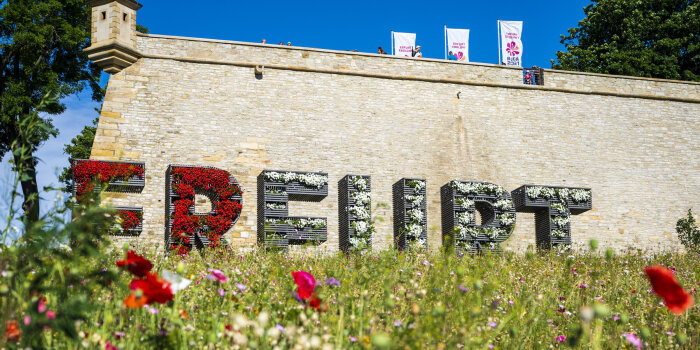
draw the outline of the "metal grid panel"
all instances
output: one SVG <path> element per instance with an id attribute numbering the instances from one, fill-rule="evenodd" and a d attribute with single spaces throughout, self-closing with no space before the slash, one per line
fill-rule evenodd
<path id="1" fill-rule="evenodd" d="M 265 219 L 273 218 L 282 220 L 289 219 L 301 219 L 301 217 L 288 217 L 289 201 L 300 201 L 319 202 L 328 195 L 328 183 L 320 188 L 306 186 L 298 181 L 292 181 L 288 183 L 275 181 L 269 181 L 265 179 L 265 174 L 270 172 L 285 173 L 290 171 L 264 170 L 257 177 L 258 204 L 257 227 L 257 235 L 258 243 L 264 247 L 276 249 L 286 249 L 291 244 L 298 244 L 308 242 L 323 242 L 327 240 L 327 219 L 320 218 L 303 217 L 305 219 L 321 219 L 326 220 L 326 227 L 319 229 L 308 227 L 299 229 L 286 224 L 265 224 Z M 267 203 L 285 204 L 284 209 L 269 209 L 265 207 Z M 267 189 L 284 192 L 282 193 L 265 193 Z M 293 171 L 292 173 L 301 174 L 308 174 L 308 172 Z M 320 175 L 327 176 L 327 173 L 313 173 Z"/>
<path id="2" fill-rule="evenodd" d="M 77 159 L 72 163 L 77 164 L 78 162 L 93 161 L 105 163 L 120 164 L 128 164 L 141 167 L 144 171 L 144 176 L 133 176 L 126 180 L 113 180 L 108 183 L 105 191 L 110 192 L 133 193 L 140 193 L 143 189 L 145 185 L 145 174 L 146 170 L 145 163 L 139 162 L 109 161 L 82 159 Z M 77 186 L 73 183 L 73 195 L 75 198 L 76 194 Z M 99 193 L 102 189 L 97 187 L 94 189 L 95 193 Z"/>
<path id="3" fill-rule="evenodd" d="M 576 189 L 591 190 L 588 188 L 552 186 L 528 185 L 523 185 L 512 192 L 514 201 L 518 211 L 535 212 L 536 243 L 539 248 L 544 249 L 549 249 L 558 245 L 571 245 L 571 222 L 567 223 L 564 227 L 560 228 L 555 224 L 552 218 L 556 216 L 565 216 L 571 218 L 571 215 L 579 214 L 592 209 L 592 196 L 585 201 L 581 202 L 577 202 L 567 198 L 565 202 L 556 197 L 548 199 L 542 198 L 531 199 L 526 193 L 526 189 L 530 187 L 545 187 L 559 189 L 567 189 L 572 190 Z M 567 207 L 565 215 L 560 215 L 558 211 L 550 206 L 555 203 L 559 203 L 563 204 Z M 552 231 L 556 229 L 566 232 L 564 237 L 556 237 L 552 236 Z"/>
<path id="4" fill-rule="evenodd" d="M 118 206 L 114 208 L 118 211 L 122 211 L 141 212 L 141 220 L 137 226 L 131 229 L 127 230 L 122 229 L 119 233 L 113 234 L 115 236 L 138 236 L 142 233 L 143 227 L 143 208 L 141 207 Z"/>
<path id="5" fill-rule="evenodd" d="M 339 236 L 339 249 L 344 252 L 348 252 L 352 246 L 350 242 L 350 238 L 354 237 L 356 233 L 354 229 L 351 226 L 352 222 L 358 220 L 353 214 L 349 212 L 349 208 L 356 205 L 354 199 L 349 196 L 353 193 L 360 192 L 354 187 L 350 181 L 350 178 L 356 177 L 360 177 L 366 180 L 367 184 L 367 188 L 365 192 L 371 192 L 371 178 L 367 175 L 356 175 L 348 174 L 341 179 L 338 183 Z M 370 219 L 371 217 L 371 203 L 370 205 Z M 371 247 L 371 235 L 370 237 L 370 249 Z"/>
<path id="6" fill-rule="evenodd" d="M 533 199 L 529 198 L 526 193 L 526 188 L 537 187 L 543 187 L 556 189 L 581 190 L 591 191 L 591 188 L 555 186 L 535 185 L 524 185 L 510 192 L 516 206 L 516 210 L 520 212 L 537 212 L 541 208 L 548 208 L 551 201 L 556 199 L 537 198 Z M 592 209 L 592 195 L 588 200 L 581 202 L 577 202 L 570 199 L 566 201 L 567 205 L 573 214 L 579 214 Z"/>
<path id="7" fill-rule="evenodd" d="M 408 245 L 407 238 L 405 234 L 405 227 L 410 221 L 406 211 L 413 209 L 420 209 L 423 213 L 423 218 L 420 223 L 423 228 L 419 237 L 426 242 L 425 247 L 427 249 L 427 206 L 426 208 L 427 198 L 426 194 L 427 182 L 425 179 L 417 178 L 403 178 L 392 185 L 393 201 L 394 231 L 394 244 L 397 249 L 401 250 L 405 250 Z M 423 195 L 424 201 L 416 208 L 406 200 L 406 195 Z M 407 186 L 408 181 L 423 181 L 426 185 L 417 194 L 412 187 Z"/>
<path id="8" fill-rule="evenodd" d="M 510 194 L 505 191 L 500 197 L 494 194 L 483 192 L 478 192 L 474 194 L 465 195 L 453 188 L 450 181 L 441 187 L 441 204 L 442 208 L 443 244 L 446 249 L 456 249 L 459 242 L 466 242 L 472 246 L 471 252 L 484 250 L 483 247 L 492 243 L 500 243 L 506 240 L 509 236 L 505 236 L 501 235 L 493 239 L 483 234 L 473 237 L 466 238 L 457 237 L 458 234 L 454 228 L 458 225 L 457 214 L 468 212 L 475 216 L 477 210 L 481 216 L 482 225 L 477 226 L 474 224 L 469 226 L 479 228 L 501 228 L 502 224 L 497 217 L 502 214 L 511 214 L 514 218 L 516 214 L 515 208 L 504 210 L 498 208 L 493 205 L 496 201 L 503 199 L 511 199 Z M 467 209 L 458 204 L 458 199 L 467 199 L 475 202 L 473 208 Z M 490 184 L 485 182 L 469 181 L 459 181 L 463 183 Z"/>

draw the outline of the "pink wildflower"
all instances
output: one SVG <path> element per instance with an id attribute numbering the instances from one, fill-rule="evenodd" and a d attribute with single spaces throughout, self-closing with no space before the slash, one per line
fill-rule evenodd
<path id="1" fill-rule="evenodd" d="M 641 341 L 635 334 L 631 333 L 624 333 L 623 336 L 625 336 L 625 337 L 628 342 L 639 350 L 640 350 L 642 346 L 642 342 Z"/>
<path id="2" fill-rule="evenodd" d="M 220 283 L 224 283 L 228 281 L 228 279 L 221 270 L 213 269 L 209 269 L 208 271 L 212 274 L 206 277 L 212 280 L 216 279 Z"/>

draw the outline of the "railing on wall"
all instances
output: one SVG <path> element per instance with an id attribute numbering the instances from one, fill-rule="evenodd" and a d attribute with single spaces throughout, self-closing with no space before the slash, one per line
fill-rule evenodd
<path id="1" fill-rule="evenodd" d="M 540 86 L 544 85 L 544 72 L 542 68 L 535 66 L 531 68 L 523 68 L 523 84 L 530 85 L 540 85 Z"/>

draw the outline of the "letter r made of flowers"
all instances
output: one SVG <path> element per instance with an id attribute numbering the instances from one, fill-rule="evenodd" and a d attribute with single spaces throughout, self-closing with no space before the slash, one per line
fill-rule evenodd
<path id="1" fill-rule="evenodd" d="M 215 247 L 225 243 L 223 236 L 237 221 L 242 210 L 242 191 L 236 179 L 227 171 L 210 167 L 188 166 L 170 166 L 167 171 L 166 178 L 166 199 L 169 223 L 166 227 L 166 239 L 170 249 L 179 254 L 186 254 L 193 248 Z M 209 198 L 212 207 L 210 213 L 195 213 L 195 194 L 203 195 Z"/>

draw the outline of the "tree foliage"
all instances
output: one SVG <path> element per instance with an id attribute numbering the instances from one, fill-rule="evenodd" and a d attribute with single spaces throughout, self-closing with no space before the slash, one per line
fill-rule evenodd
<path id="1" fill-rule="evenodd" d="M 148 34 L 149 33 L 149 29 L 146 27 L 142 25 L 138 24 L 136 24 L 136 31 L 144 34 Z"/>
<path id="2" fill-rule="evenodd" d="M 102 91 L 98 84 L 101 69 L 89 63 L 87 56 L 81 51 L 89 45 L 91 26 L 90 8 L 85 1 L 79 0 L 8 0 L 0 3 L 0 96 L 0 157 L 11 150 L 15 169 L 21 164 L 23 169 L 21 185 L 24 198 L 23 208 L 28 220 L 35 221 L 39 218 L 38 188 L 36 180 L 36 164 L 35 151 L 42 142 L 58 134 L 48 115 L 60 114 L 66 109 L 59 99 L 82 90 L 87 86 L 91 86 L 94 100 L 102 100 Z M 23 121 L 32 117 L 33 112 L 44 112 L 40 118 L 43 128 L 34 128 L 35 132 L 27 133 L 22 130 Z M 52 99 L 53 103 L 39 104 L 46 95 L 55 95 L 58 99 Z M 20 146 L 30 153 L 30 157 L 22 158 L 18 157 Z"/>
<path id="3" fill-rule="evenodd" d="M 557 52 L 557 62 L 552 61 L 553 68 L 558 69 L 681 80 L 700 81 L 700 6 L 696 0 L 593 0 L 584 10 L 586 17 L 578 23 L 578 27 L 569 29 L 567 36 L 561 36 L 561 42 L 567 50 Z"/>
<path id="4" fill-rule="evenodd" d="M 684 246 L 690 251 L 700 252 L 700 230 L 697 225 L 694 217 L 693 217 L 691 209 L 689 209 L 687 217 L 682 218 L 678 220 L 676 225 L 676 229 L 679 239 Z"/>

